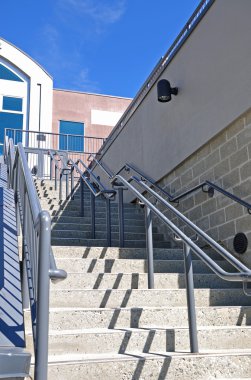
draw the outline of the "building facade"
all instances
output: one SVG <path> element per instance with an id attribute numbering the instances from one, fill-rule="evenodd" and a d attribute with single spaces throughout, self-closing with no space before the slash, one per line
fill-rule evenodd
<path id="1" fill-rule="evenodd" d="M 15 143 L 22 141 L 25 146 L 33 147 L 40 146 L 47 148 L 64 149 L 82 151 L 86 148 L 84 141 L 86 136 L 95 138 L 101 145 L 103 138 L 107 137 L 130 103 L 131 99 L 63 90 L 53 90 L 53 81 L 51 76 L 33 59 L 12 44 L 0 37 L 0 149 L 2 154 L 4 139 L 5 129 L 12 129 L 11 137 L 14 137 Z M 62 134 L 62 136 L 52 140 L 46 133 Z M 76 135 L 79 137 L 72 137 L 67 135 Z M 36 132 L 33 136 L 31 131 Z"/>

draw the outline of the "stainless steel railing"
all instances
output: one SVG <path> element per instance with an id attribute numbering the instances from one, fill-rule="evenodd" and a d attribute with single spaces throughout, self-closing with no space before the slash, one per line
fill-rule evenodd
<path id="1" fill-rule="evenodd" d="M 62 198 L 62 192 L 63 180 L 65 179 L 66 198 L 68 198 L 69 194 L 69 179 L 70 169 L 67 165 L 67 159 L 63 156 L 61 152 L 49 150 L 48 155 L 50 159 L 50 173 L 49 171 L 50 180 L 54 179 L 54 190 L 56 190 L 57 192 L 58 186 L 58 181 L 59 183 L 59 199 L 61 202 Z"/>
<path id="2" fill-rule="evenodd" d="M 26 147 L 42 149 L 53 150 L 62 150 L 66 151 L 73 157 L 75 153 L 79 155 L 84 152 L 87 154 L 96 153 L 102 146 L 106 139 L 102 137 L 98 137 L 78 135 L 57 133 L 51 132 L 37 131 L 17 129 L 5 128 L 5 135 L 13 140 L 14 145 L 16 145 L 20 142 Z"/>
<path id="3" fill-rule="evenodd" d="M 190 343 L 191 352 L 199 352 L 197 333 L 196 315 L 194 293 L 192 260 L 192 252 L 196 254 L 216 275 L 225 280 L 243 283 L 243 289 L 245 294 L 250 296 L 251 294 L 248 290 L 247 283 L 251 281 L 251 270 L 238 260 L 229 252 L 193 223 L 149 186 L 142 179 L 132 175 L 129 179 L 125 179 L 121 174 L 117 174 L 111 180 L 112 184 L 121 183 L 128 189 L 145 205 L 146 213 L 146 228 L 147 244 L 148 266 L 148 282 L 149 288 L 154 287 L 153 251 L 152 234 L 152 213 L 156 215 L 183 243 L 184 249 L 184 262 L 186 279 L 187 299 L 189 327 Z M 193 230 L 217 252 L 226 260 L 227 260 L 237 272 L 228 272 L 223 269 L 210 257 L 189 237 L 182 231 L 154 205 L 135 187 L 134 182 L 142 189 L 140 190 L 148 193 L 161 203 L 180 220 L 181 220 Z"/>
<path id="4" fill-rule="evenodd" d="M 81 212 L 81 216 L 85 216 L 84 197 L 84 182 L 90 191 L 91 228 L 91 238 L 94 239 L 96 238 L 95 220 L 95 199 L 98 197 L 103 197 L 106 202 L 106 218 L 107 240 L 107 246 L 111 246 L 111 208 L 110 201 L 115 198 L 116 192 L 115 190 L 106 188 L 102 183 L 98 177 L 89 169 L 81 159 L 79 159 L 75 162 L 69 159 L 68 164 L 71 168 L 71 199 L 74 199 L 74 184 L 74 170 L 80 177 L 80 190 Z M 79 167 L 80 163 L 84 169 L 83 172 Z"/>
<path id="5" fill-rule="evenodd" d="M 51 248 L 51 218 L 48 212 L 41 209 L 37 194 L 22 144 L 19 142 L 15 152 L 14 148 L 13 140 L 6 138 L 4 156 L 8 167 L 9 185 L 14 189 L 17 221 L 21 225 L 22 237 L 23 287 L 22 291 L 24 307 L 30 305 L 35 358 L 35 380 L 47 380 L 48 358 L 48 342 L 49 320 L 49 290 L 50 280 L 55 281 L 59 281 L 65 279 L 67 275 L 65 271 L 57 268 Z"/>

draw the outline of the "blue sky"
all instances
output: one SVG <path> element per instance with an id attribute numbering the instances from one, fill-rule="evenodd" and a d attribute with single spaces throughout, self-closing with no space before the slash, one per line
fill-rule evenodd
<path id="1" fill-rule="evenodd" d="M 155 65 L 171 44 L 200 2 L 199 0 L 55 0 L 9 0 L 1 2 L 0 31 L 0 36 L 11 42 L 23 50 L 36 60 L 53 76 L 55 88 L 59 88 L 127 97 L 133 97 L 139 89 Z"/>

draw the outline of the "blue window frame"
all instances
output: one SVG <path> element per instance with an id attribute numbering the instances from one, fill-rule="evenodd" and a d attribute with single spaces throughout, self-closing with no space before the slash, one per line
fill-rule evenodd
<path id="1" fill-rule="evenodd" d="M 13 81 L 22 82 L 23 82 L 23 80 L 13 72 L 6 67 L 4 65 L 0 64 L 0 79 Z"/>
<path id="2" fill-rule="evenodd" d="M 22 100 L 21 98 L 17 98 L 11 97 L 3 96 L 3 110 L 17 111 L 22 112 Z"/>
<path id="3" fill-rule="evenodd" d="M 84 150 L 84 123 L 79 122 L 63 121 L 61 119 L 59 127 L 59 133 L 64 135 L 60 135 L 59 142 L 59 149 L 62 150 L 74 151 L 79 152 L 83 152 Z"/>

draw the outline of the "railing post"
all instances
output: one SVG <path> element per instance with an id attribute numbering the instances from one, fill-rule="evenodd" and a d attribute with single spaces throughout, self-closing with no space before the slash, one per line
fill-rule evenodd
<path id="1" fill-rule="evenodd" d="M 53 161 L 51 157 L 50 158 L 50 179 L 51 181 L 53 177 L 52 176 L 53 165 Z"/>
<path id="2" fill-rule="evenodd" d="M 125 190 L 121 187 L 118 187 L 118 207 L 119 225 L 119 245 L 121 248 L 124 247 L 124 213 L 123 194 L 123 190 Z"/>
<path id="3" fill-rule="evenodd" d="M 152 224 L 152 213 L 149 207 L 147 205 L 145 208 L 145 218 L 146 238 L 146 248 L 147 252 L 148 268 L 148 289 L 154 289 L 154 266 L 153 249 L 153 245 Z"/>
<path id="4" fill-rule="evenodd" d="M 80 179 L 80 193 L 81 209 L 81 216 L 84 217 L 84 182 L 82 176 Z"/>
<path id="5" fill-rule="evenodd" d="M 188 244 L 184 244 L 184 263 L 185 269 L 186 289 L 187 299 L 188 315 L 189 331 L 190 343 L 190 347 L 191 353 L 199 353 L 198 342 L 197 332 L 196 313 L 195 307 L 194 286 L 193 276 L 192 257 L 192 253 L 191 249 Z"/>
<path id="6" fill-rule="evenodd" d="M 95 239 L 95 196 L 91 191 L 91 203 L 90 201 L 91 207 L 91 238 L 94 239 Z"/>
<path id="7" fill-rule="evenodd" d="M 71 198 L 73 201 L 74 197 L 74 168 L 72 165 L 71 172 Z"/>
<path id="8" fill-rule="evenodd" d="M 111 247 L 111 203 L 109 198 L 107 198 L 106 201 L 106 219 L 107 235 L 107 246 L 110 247 Z"/>
<path id="9" fill-rule="evenodd" d="M 49 258 L 51 239 L 51 226 L 50 215 L 46 210 L 39 213 L 39 223 L 40 233 L 38 257 L 38 276 L 37 299 L 37 325 L 35 349 L 35 380 L 47 380 L 48 362 L 48 343 L 49 321 L 49 267 L 50 263 Z"/>
<path id="10" fill-rule="evenodd" d="M 20 236 L 20 229 L 21 231 L 20 222 L 20 212 L 18 202 L 18 198 L 19 180 L 19 165 L 17 162 L 16 168 L 14 173 L 14 169 L 12 168 L 11 178 L 12 180 L 10 184 L 10 188 L 11 186 L 14 190 L 15 209 L 16 220 L 17 236 Z M 10 176 L 10 173 L 9 174 Z"/>
<path id="11" fill-rule="evenodd" d="M 23 232 L 22 241 L 22 295 L 23 309 L 28 309 L 30 305 L 29 288 L 28 278 L 27 271 L 27 263 L 26 250 L 24 238 L 26 236 L 27 232 L 27 225 L 28 221 L 27 220 L 27 196 L 25 186 L 24 187 L 24 196 L 23 215 L 23 229 L 22 234 Z"/>
<path id="12" fill-rule="evenodd" d="M 69 177 L 68 170 L 65 175 L 66 187 L 66 200 L 68 198 L 69 194 Z"/>
<path id="13" fill-rule="evenodd" d="M 60 172 L 59 185 L 59 200 L 62 200 L 62 172 Z"/>
<path id="14" fill-rule="evenodd" d="M 55 175 L 54 186 L 54 190 L 57 191 L 57 174 L 58 170 L 56 164 L 55 166 Z"/>
<path id="15" fill-rule="evenodd" d="M 42 151 L 39 151 L 38 154 L 38 173 L 37 173 L 39 178 L 43 178 L 44 166 L 44 156 Z"/>

